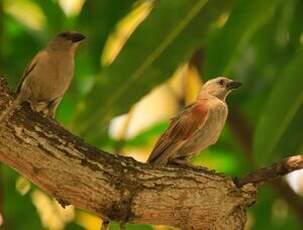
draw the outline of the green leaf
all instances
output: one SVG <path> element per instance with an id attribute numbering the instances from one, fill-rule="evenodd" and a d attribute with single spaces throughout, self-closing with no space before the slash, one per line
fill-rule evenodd
<path id="1" fill-rule="evenodd" d="M 301 229 L 302 225 L 299 218 L 290 208 L 289 203 L 285 199 L 282 192 L 278 191 L 278 189 L 274 189 L 273 186 L 260 186 L 258 193 L 258 201 L 256 204 L 249 208 L 249 217 L 254 220 L 252 224 L 249 229 L 254 230 L 266 229 L 267 230 L 279 230 L 290 229 L 297 230 Z M 266 226 L 266 228 L 263 227 Z"/>
<path id="2" fill-rule="evenodd" d="M 83 32 L 87 35 L 88 39 L 88 47 L 90 56 L 89 58 L 93 65 L 95 73 L 100 70 L 100 57 L 103 50 L 105 44 L 110 33 L 113 32 L 115 27 L 121 18 L 128 14 L 133 7 L 136 0 L 119 0 L 118 6 L 116 1 L 108 0 L 90 0 L 85 2 L 77 23 Z"/>
<path id="3" fill-rule="evenodd" d="M 216 76 L 226 74 L 230 71 L 231 66 L 237 57 L 239 53 L 247 43 L 254 33 L 271 18 L 280 0 L 265 1 L 263 0 L 240 0 L 232 11 L 225 25 L 209 42 L 207 51 L 205 67 L 205 76 L 209 77 L 212 76 Z"/>
<path id="4" fill-rule="evenodd" d="M 303 101 L 303 92 L 302 88 L 303 82 L 303 51 L 301 48 L 292 61 L 291 61 L 279 80 L 274 87 L 263 112 L 260 117 L 255 134 L 254 141 L 254 151 L 255 157 L 258 163 L 264 163 L 269 160 L 270 157 L 273 152 L 286 131 L 291 122 L 302 105 Z"/>
<path id="5" fill-rule="evenodd" d="M 291 45 L 291 46 L 296 47 L 300 44 L 300 40 L 301 34 L 303 30 L 303 26 L 301 22 L 303 21 L 303 13 L 302 15 L 303 9 L 303 1 L 298 0 L 294 0 L 295 4 L 295 9 L 293 13 L 293 18 L 292 23 L 293 24 L 289 25 L 289 38 Z"/>
<path id="6" fill-rule="evenodd" d="M 280 139 L 278 144 L 277 145 L 271 158 L 274 161 L 279 161 L 277 160 L 287 157 L 285 156 L 289 156 L 297 154 L 302 154 L 303 146 L 303 137 L 302 128 L 303 120 L 303 106 L 301 105 L 297 112 L 285 131 L 282 138 Z"/>
<path id="7" fill-rule="evenodd" d="M 53 34 L 57 33 L 58 31 L 62 30 L 63 25 L 65 21 L 64 22 L 65 17 L 64 13 L 57 2 L 50 0 L 34 0 L 35 3 L 41 8 L 47 19 L 48 27 L 49 31 Z"/>
<path id="8" fill-rule="evenodd" d="M 165 1 L 157 1 L 153 11 L 137 29 L 124 47 L 120 54 L 114 62 L 107 70 L 103 72 L 94 88 L 86 100 L 86 110 L 82 113 L 78 122 L 81 134 L 91 132 L 95 137 L 100 130 L 99 124 L 103 124 L 109 120 L 112 116 L 126 112 L 132 104 L 136 102 L 145 95 L 155 86 L 168 79 L 180 64 L 186 61 L 197 48 L 203 45 L 211 26 L 227 7 L 231 5 L 232 1 L 182 0 L 167 0 Z"/>

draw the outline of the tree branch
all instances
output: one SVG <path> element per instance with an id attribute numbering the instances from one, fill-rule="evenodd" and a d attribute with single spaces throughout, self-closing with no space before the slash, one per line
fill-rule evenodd
<path id="1" fill-rule="evenodd" d="M 285 159 L 268 167 L 261 168 L 256 170 L 256 171 L 251 173 L 237 182 L 238 186 L 242 186 L 245 184 L 253 183 L 252 184 L 256 185 L 269 181 L 276 179 L 296 170 L 303 169 L 303 155 L 296 155 L 298 156 L 293 156 Z"/>
<path id="2" fill-rule="evenodd" d="M 64 129 L 54 121 L 42 117 L 30 110 L 28 106 L 24 106 L 13 113 L 6 121 L 0 124 L 0 161 L 11 167 L 56 198 L 61 199 L 78 207 L 94 213 L 106 220 L 115 220 L 121 223 L 136 223 L 169 225 L 186 229 L 243 229 L 246 221 L 246 208 L 255 202 L 256 188 L 253 184 L 242 184 L 241 188 L 236 186 L 230 177 L 200 168 L 195 169 L 170 166 L 159 168 L 155 168 L 126 157 L 113 155 L 97 149 L 87 144 Z M 0 113 L 4 110 L 13 98 L 2 77 L 0 80 Z"/>

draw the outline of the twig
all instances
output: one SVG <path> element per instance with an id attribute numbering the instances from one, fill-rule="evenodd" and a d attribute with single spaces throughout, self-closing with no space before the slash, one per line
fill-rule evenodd
<path id="1" fill-rule="evenodd" d="M 285 159 L 268 167 L 261 168 L 241 179 L 237 182 L 237 185 L 241 187 L 242 186 L 251 183 L 255 185 L 258 185 L 262 183 L 276 179 L 287 174 L 296 170 L 303 169 L 303 155 L 296 155 L 298 156 L 293 156 Z"/>

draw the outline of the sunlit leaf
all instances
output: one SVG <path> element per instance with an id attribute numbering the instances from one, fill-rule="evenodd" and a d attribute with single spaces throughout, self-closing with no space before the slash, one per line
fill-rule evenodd
<path id="1" fill-rule="evenodd" d="M 79 14 L 78 24 L 81 29 L 88 37 L 89 45 L 88 43 L 89 54 L 88 58 L 91 63 L 93 68 L 91 71 L 93 73 L 97 73 L 100 69 L 100 58 L 105 44 L 111 32 L 113 32 L 119 20 L 129 13 L 133 7 L 136 0 L 120 0 L 118 4 L 114 1 L 110 0 L 99 0 L 95 1 L 87 0 L 84 4 L 80 16 Z"/>
<path id="2" fill-rule="evenodd" d="M 103 53 L 101 57 L 101 64 L 105 66 L 110 65 L 119 53 L 125 43 L 133 32 L 137 27 L 148 15 L 152 9 L 154 1 L 146 1 L 140 4 L 118 23 L 116 27 L 115 32 L 111 34 L 106 43 L 104 49 Z"/>
<path id="3" fill-rule="evenodd" d="M 78 15 L 81 10 L 83 5 L 85 1 L 86 0 L 59 0 L 59 3 L 64 12 L 67 16 L 73 16 Z"/>
<path id="4" fill-rule="evenodd" d="M 102 220 L 98 217 L 97 216 L 86 212 L 80 211 L 78 211 L 76 217 L 76 223 L 80 226 L 87 230 L 99 230 L 101 226 Z"/>
<path id="5" fill-rule="evenodd" d="M 38 5 L 30 1 L 20 0 L 17 0 L 13 1 L 5 1 L 4 10 L 11 15 L 17 19 L 22 24 L 23 24 L 32 29 L 39 30 L 45 29 L 45 24 L 46 18 L 41 9 Z M 27 12 L 26 14 L 23 12 Z"/>
<path id="6" fill-rule="evenodd" d="M 31 188 L 31 184 L 27 179 L 23 177 L 19 177 L 16 182 L 16 189 L 20 194 L 24 196 L 25 195 L 29 192 Z"/>
<path id="7" fill-rule="evenodd" d="M 35 206 L 40 217 L 42 223 L 44 227 L 49 229 L 56 230 L 60 230 L 64 229 L 65 225 L 70 222 L 73 221 L 75 215 L 74 212 L 74 207 L 70 205 L 65 208 L 61 208 L 63 207 L 55 200 L 47 195 L 43 192 L 39 190 L 34 190 L 31 194 L 32 201 Z"/>

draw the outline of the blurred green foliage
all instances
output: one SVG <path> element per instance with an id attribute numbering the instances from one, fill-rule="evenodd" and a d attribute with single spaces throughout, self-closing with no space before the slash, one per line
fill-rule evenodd
<path id="1" fill-rule="evenodd" d="M 56 33 L 63 30 L 79 30 L 89 37 L 79 50 L 77 57 L 75 78 L 59 109 L 57 118 L 70 130 L 96 146 L 113 150 L 117 141 L 108 136 L 107 128 L 110 120 L 116 116 L 128 112 L 132 106 L 157 86 L 167 81 L 180 66 L 188 61 L 196 50 L 202 50 L 202 57 L 198 61 L 203 81 L 218 75 L 225 75 L 243 82 L 244 86 L 228 100 L 232 117 L 234 110 L 240 111 L 244 119 L 239 120 L 237 127 L 248 126 L 253 136 L 243 135 L 240 129 L 233 129 L 233 123 L 229 121 L 219 142 L 204 153 L 193 159 L 194 163 L 205 165 L 233 176 L 240 176 L 246 173 L 256 165 L 265 165 L 289 155 L 302 153 L 303 145 L 303 0 L 272 0 L 268 1 L 256 0 L 208 0 L 86 0 L 78 10 L 72 14 L 67 13 L 62 0 L 0 0 L 0 71 L 7 79 L 11 87 L 15 87 L 24 68 L 37 51 L 45 46 L 48 40 Z M 1 166 L 0 207 L 5 223 L 0 229 L 43 229 L 40 218 L 29 194 L 21 196 L 14 186 L 19 175 L 7 167 Z M 254 207 L 249 209 L 249 229 L 302 229 L 303 222 L 285 201 L 284 197 L 273 189 L 266 186 L 260 190 L 258 202 Z M 111 64 L 101 63 L 110 38 L 121 31 L 121 21 L 141 4 L 149 4 L 149 9 L 139 25 L 120 41 L 122 48 Z M 145 148 L 147 155 L 153 142 L 163 131 L 167 125 L 167 121 L 155 125 L 131 138 L 123 141 L 123 149 Z M 16 14 L 19 6 L 34 6 L 34 14 L 28 8 L 21 9 L 24 14 Z M 150 229 L 150 226 L 128 225 L 126 229 Z M 76 222 L 67 225 L 66 229 L 83 229 Z M 27 23 L 27 18 L 32 19 L 32 23 L 40 23 L 38 27 Z M 286 214 L 277 212 L 278 207 L 284 207 Z M 84 2 L 73 0 L 74 4 Z M 42 16 L 41 21 L 38 16 L 39 11 Z M 116 229 L 115 223 L 111 229 Z M 242 142 L 238 137 L 242 136 Z"/>

